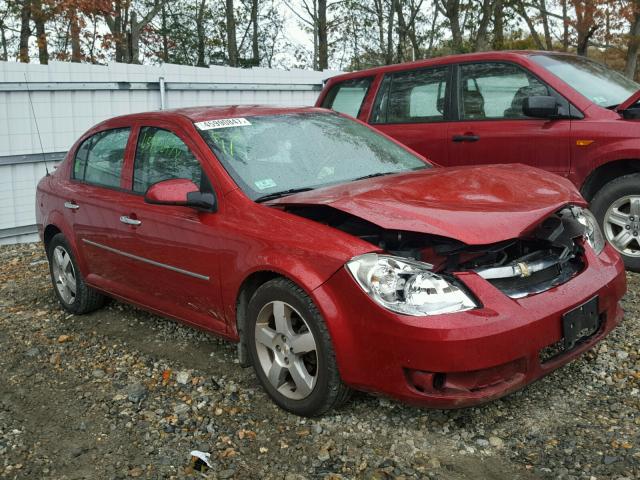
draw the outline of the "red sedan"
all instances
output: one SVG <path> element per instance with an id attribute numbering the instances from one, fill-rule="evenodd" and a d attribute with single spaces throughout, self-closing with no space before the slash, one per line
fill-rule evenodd
<path id="1" fill-rule="evenodd" d="M 227 107 L 189 109 L 122 116 L 97 125 L 78 140 L 57 170 L 38 184 L 37 221 L 48 254 L 54 290 L 64 308 L 77 315 L 99 308 L 107 295 L 204 329 L 238 343 L 241 364 L 252 365 L 261 384 L 278 405 L 299 415 L 318 415 L 344 402 L 352 388 L 380 393 L 421 405 L 446 408 L 478 404 L 519 389 L 583 353 L 610 332 L 622 318 L 619 302 L 626 288 L 623 264 L 617 252 L 605 244 L 600 228 L 570 181 L 528 166 L 436 168 L 412 151 L 362 123 L 326 110 Z"/>

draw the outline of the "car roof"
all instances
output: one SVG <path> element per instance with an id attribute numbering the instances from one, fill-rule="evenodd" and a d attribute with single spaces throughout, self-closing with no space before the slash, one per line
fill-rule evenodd
<path id="1" fill-rule="evenodd" d="M 534 55 L 572 55 L 567 53 L 532 50 L 508 50 L 504 51 L 494 51 L 459 54 L 448 55 L 402 63 L 382 66 L 347 73 L 329 78 L 331 82 L 348 78 L 354 78 L 371 76 L 392 71 L 401 71 L 413 68 L 424 67 L 474 61 L 499 60 L 506 60 Z"/>
<path id="2" fill-rule="evenodd" d="M 300 113 L 329 113 L 326 109 L 314 107 L 283 107 L 263 105 L 232 105 L 228 106 L 203 106 L 137 113 L 124 115 L 107 120 L 103 124 L 117 119 L 119 121 L 133 121 L 149 119 L 172 121 L 183 121 L 186 119 L 192 122 L 230 118 L 285 114 Z"/>

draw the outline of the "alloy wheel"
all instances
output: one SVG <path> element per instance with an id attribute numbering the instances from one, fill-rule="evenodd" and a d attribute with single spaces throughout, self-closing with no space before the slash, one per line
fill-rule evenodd
<path id="1" fill-rule="evenodd" d="M 75 301 L 76 297 L 76 277 L 75 272 L 71 258 L 66 249 L 61 246 L 56 246 L 53 252 L 52 259 L 52 267 L 53 279 L 58 292 L 63 301 L 69 305 Z"/>
<path id="2" fill-rule="evenodd" d="M 262 369 L 270 384 L 280 393 L 287 398 L 295 400 L 302 400 L 311 394 L 316 384 L 318 368 L 316 342 L 312 332 L 307 323 L 300 313 L 287 303 L 282 301 L 274 301 L 265 305 L 259 312 L 255 327 L 255 339 L 257 355 Z"/>
<path id="3" fill-rule="evenodd" d="M 640 196 L 631 196 L 622 197 L 611 204 L 605 215 L 604 222 L 604 231 L 606 238 L 615 249 L 622 254 L 633 257 L 640 257 Z"/>

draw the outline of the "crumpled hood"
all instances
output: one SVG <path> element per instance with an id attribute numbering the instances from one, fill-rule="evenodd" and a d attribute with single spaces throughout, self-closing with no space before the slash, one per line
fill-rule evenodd
<path id="1" fill-rule="evenodd" d="M 327 187 L 284 197 L 267 203 L 274 206 L 301 205 L 325 205 L 364 219 L 385 229 L 401 230 L 432 234 L 455 239 L 470 245 L 488 244 L 522 236 L 546 217 L 568 204 L 587 205 L 570 181 L 540 169 L 518 164 L 514 165 L 486 165 L 474 167 L 436 168 L 380 177 Z"/>

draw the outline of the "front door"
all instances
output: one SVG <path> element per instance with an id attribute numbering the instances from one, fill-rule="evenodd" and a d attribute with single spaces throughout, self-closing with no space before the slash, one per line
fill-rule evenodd
<path id="1" fill-rule="evenodd" d="M 570 171 L 570 119 L 549 120 L 529 118 L 523 112 L 523 101 L 526 97 L 536 95 L 558 95 L 539 79 L 515 64 L 495 62 L 464 63 L 457 67 L 456 110 L 457 121 L 449 124 L 448 134 L 449 142 L 449 165 L 467 165 L 509 163 L 523 163 L 566 176 Z M 563 108 L 569 108 L 564 99 L 557 97 Z"/>
<path id="2" fill-rule="evenodd" d="M 219 214 L 186 207 L 166 205 L 152 205 L 144 201 L 144 194 L 149 186 L 160 181 L 175 178 L 184 178 L 192 180 L 204 191 L 212 191 L 211 184 L 202 169 L 197 151 L 188 138 L 166 125 L 158 126 L 141 125 L 137 131 L 136 147 L 132 169 L 130 191 L 120 206 L 120 214 L 129 220 L 129 231 L 123 249 L 136 264 L 136 269 L 130 281 L 132 289 L 138 293 L 141 302 L 166 314 L 178 317 L 224 334 L 226 330 L 226 324 L 223 318 L 220 294 L 219 256 L 220 249 L 219 240 L 216 236 L 216 224 Z"/>

